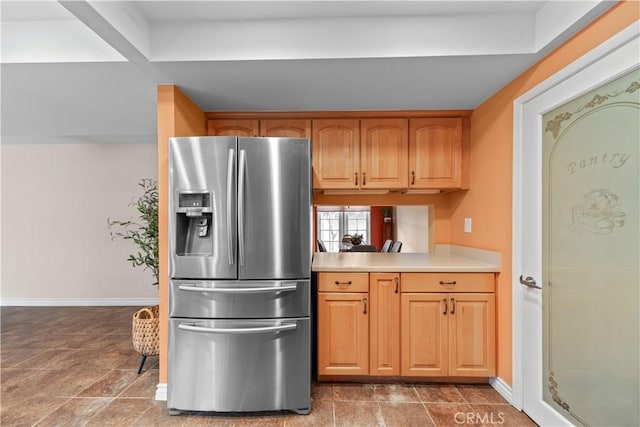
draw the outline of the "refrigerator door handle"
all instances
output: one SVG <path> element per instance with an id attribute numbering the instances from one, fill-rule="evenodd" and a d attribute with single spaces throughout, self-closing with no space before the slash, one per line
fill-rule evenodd
<path id="1" fill-rule="evenodd" d="M 201 292 L 230 293 L 242 294 L 247 293 L 267 293 L 272 292 L 295 291 L 297 290 L 297 283 L 288 283 L 281 286 L 241 288 L 217 288 L 187 285 L 181 285 L 177 288 L 183 291 Z"/>
<path id="2" fill-rule="evenodd" d="M 245 266 L 245 234 L 244 225 L 245 217 L 244 219 L 245 209 L 245 185 L 246 163 L 246 150 L 239 150 L 239 161 L 238 184 L 238 234 L 239 256 L 239 262 L 241 266 Z"/>
<path id="3" fill-rule="evenodd" d="M 229 255 L 229 265 L 235 264 L 235 250 L 234 243 L 235 237 L 233 231 L 235 228 L 232 223 L 232 220 L 235 216 L 233 212 L 233 197 L 235 193 L 234 189 L 235 171 L 235 150 L 229 148 L 228 153 L 227 176 L 227 211 L 226 213 L 228 249 Z"/>
<path id="4" fill-rule="evenodd" d="M 256 334 L 294 330 L 298 327 L 296 323 L 286 323 L 281 325 L 262 327 L 238 328 L 212 328 L 196 326 L 192 324 L 180 324 L 177 328 L 184 330 L 201 333 L 214 333 L 231 335 L 250 334 Z"/>

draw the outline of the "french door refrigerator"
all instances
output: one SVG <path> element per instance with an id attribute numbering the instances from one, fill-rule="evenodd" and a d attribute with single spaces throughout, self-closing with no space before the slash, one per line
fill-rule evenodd
<path id="1" fill-rule="evenodd" d="M 310 412 L 311 352 L 310 286 L 312 215 L 310 141 L 304 138 L 179 137 L 169 139 L 169 246 L 170 256 L 168 380 L 168 409 L 171 414 L 189 411 L 249 412 L 279 410 L 289 410 L 304 414 Z"/>

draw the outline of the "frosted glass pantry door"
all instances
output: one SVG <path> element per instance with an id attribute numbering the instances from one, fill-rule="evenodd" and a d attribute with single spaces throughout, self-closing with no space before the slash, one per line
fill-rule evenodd
<path id="1" fill-rule="evenodd" d="M 640 217 L 639 213 L 640 187 L 640 71 L 636 70 L 544 114 L 542 193 L 543 400 L 573 423 L 579 425 L 636 425 L 639 419 L 640 313 Z"/>

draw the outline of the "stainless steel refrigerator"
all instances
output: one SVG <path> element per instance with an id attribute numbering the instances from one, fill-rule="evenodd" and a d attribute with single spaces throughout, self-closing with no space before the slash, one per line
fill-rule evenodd
<path id="1" fill-rule="evenodd" d="M 312 216 L 310 140 L 294 138 L 184 137 L 169 139 L 169 244 L 170 258 L 168 380 L 168 409 L 171 414 L 187 411 L 252 412 L 256 411 L 289 410 L 304 414 L 310 412 L 311 354 L 310 284 Z"/>

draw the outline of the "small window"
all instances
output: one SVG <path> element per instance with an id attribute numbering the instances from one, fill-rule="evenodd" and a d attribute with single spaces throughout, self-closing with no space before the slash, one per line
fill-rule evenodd
<path id="1" fill-rule="evenodd" d="M 328 252 L 339 252 L 340 244 L 343 235 L 347 234 L 352 235 L 358 234 L 362 235 L 364 244 L 370 242 L 370 206 L 350 206 L 346 207 L 334 206 L 319 206 L 317 209 L 317 229 L 318 239 L 322 240 L 326 247 Z"/>

